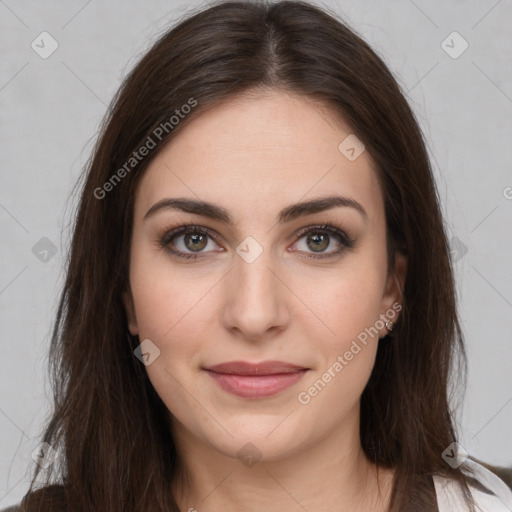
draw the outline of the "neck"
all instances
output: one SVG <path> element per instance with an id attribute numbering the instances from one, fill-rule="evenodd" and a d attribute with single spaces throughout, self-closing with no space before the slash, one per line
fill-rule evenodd
<path id="1" fill-rule="evenodd" d="M 193 435 L 176 421 L 171 424 L 173 438 L 177 447 L 180 465 L 180 475 L 172 482 L 172 491 L 180 510 L 184 512 L 245 511 L 249 512 L 278 510 L 282 512 L 305 510 L 312 512 L 329 510 L 357 512 L 369 511 L 378 512 L 387 510 L 392 487 L 392 471 L 379 469 L 367 459 L 360 445 L 358 420 L 349 427 L 341 428 L 311 445 L 280 456 L 264 457 L 252 465 L 247 465 L 237 458 L 226 455 Z"/>

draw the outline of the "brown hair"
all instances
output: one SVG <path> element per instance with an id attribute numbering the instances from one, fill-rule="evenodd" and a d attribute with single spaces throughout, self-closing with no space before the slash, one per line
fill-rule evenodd
<path id="1" fill-rule="evenodd" d="M 164 421 L 166 408 L 151 385 L 143 366 L 133 353 L 140 341 L 128 332 L 122 294 L 128 287 L 129 253 L 135 190 L 139 179 L 160 148 L 204 110 L 233 95 L 256 88 L 282 89 L 322 102 L 349 125 L 376 163 L 385 203 L 390 269 L 394 269 L 394 253 L 399 250 L 407 256 L 408 266 L 403 292 L 403 311 L 391 337 L 380 340 L 374 370 L 361 398 L 361 443 L 368 458 L 380 466 L 396 468 L 390 511 L 435 509 L 432 475 L 447 475 L 460 483 L 469 506 L 472 502 L 463 470 L 449 466 L 440 455 L 456 438 L 449 402 L 450 376 L 464 373 L 466 360 L 459 321 L 449 251 L 434 180 L 421 130 L 395 79 L 379 56 L 352 30 L 330 13 L 303 2 L 222 2 L 189 16 L 157 41 L 126 78 L 112 102 L 86 173 L 75 221 L 66 278 L 52 334 L 50 364 L 55 406 L 42 440 L 61 452 L 61 458 L 48 468 L 44 488 L 33 489 L 41 468 L 37 467 L 22 510 L 103 512 L 178 511 L 168 483 L 179 471 L 174 444 Z M 169 121 L 179 107 L 196 102 L 191 112 L 177 123 Z M 155 144 L 146 157 L 133 161 L 134 152 L 146 144 L 149 136 Z M 50 483 L 54 472 L 61 478 Z"/>

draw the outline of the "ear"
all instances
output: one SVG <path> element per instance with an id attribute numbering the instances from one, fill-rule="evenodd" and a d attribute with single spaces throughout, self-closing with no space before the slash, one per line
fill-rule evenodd
<path id="1" fill-rule="evenodd" d="M 139 334 L 135 312 L 132 294 L 131 295 L 131 290 L 125 290 L 122 295 L 122 299 L 125 307 L 129 324 L 128 325 L 129 332 L 134 336 Z"/>
<path id="2" fill-rule="evenodd" d="M 397 252 L 395 255 L 395 265 L 393 271 L 389 273 L 386 284 L 381 306 L 381 317 L 396 323 L 398 319 L 398 313 L 402 308 L 402 299 L 403 291 L 407 270 L 407 259 L 404 254 Z"/>
<path id="3" fill-rule="evenodd" d="M 404 285 L 407 273 L 407 257 L 403 254 L 398 251 L 395 255 L 395 266 L 394 271 L 392 275 L 394 281 L 396 294 L 396 301 L 402 302 L 402 300 Z"/>

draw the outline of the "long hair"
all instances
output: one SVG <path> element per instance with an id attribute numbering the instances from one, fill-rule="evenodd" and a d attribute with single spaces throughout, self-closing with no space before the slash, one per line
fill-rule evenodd
<path id="1" fill-rule="evenodd" d="M 41 467 L 36 466 L 30 489 L 22 501 L 23 510 L 42 511 L 72 510 L 114 512 L 178 511 L 168 484 L 179 472 L 175 445 L 166 425 L 166 409 L 133 351 L 141 341 L 129 333 L 122 295 L 128 288 L 129 255 L 135 188 L 145 170 L 159 150 L 201 112 L 231 96 L 258 88 L 289 91 L 323 103 L 351 127 L 377 165 L 377 177 L 384 195 L 389 267 L 393 269 L 396 250 L 406 255 L 408 268 L 403 288 L 402 312 L 392 336 L 380 340 L 375 366 L 361 399 L 360 439 L 366 456 L 378 465 L 396 469 L 390 511 L 426 510 L 436 502 L 431 484 L 433 475 L 449 476 L 459 482 L 469 507 L 473 506 L 466 474 L 443 461 L 442 453 L 457 438 L 450 404 L 451 376 L 463 377 L 466 361 L 447 240 L 434 179 L 422 133 L 399 85 L 380 57 L 360 37 L 333 14 L 303 2 L 221 2 L 194 13 L 160 37 L 126 77 L 109 108 L 83 178 L 74 224 L 65 280 L 52 333 L 49 355 L 54 404 L 43 438 L 60 456 L 46 471 L 44 486 L 34 488 Z"/>

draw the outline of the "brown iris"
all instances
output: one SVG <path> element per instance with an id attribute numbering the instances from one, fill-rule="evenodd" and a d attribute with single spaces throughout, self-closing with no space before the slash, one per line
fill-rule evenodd
<path id="1" fill-rule="evenodd" d="M 317 250 L 315 249 L 323 250 L 328 247 L 329 241 L 329 235 L 324 233 L 322 234 L 315 233 L 315 234 L 308 235 L 307 240 L 308 247 L 312 249 Z M 313 245 L 310 245 L 310 241 L 313 241 Z"/>
<path id="2" fill-rule="evenodd" d="M 197 250 L 199 251 L 205 248 L 207 244 L 207 235 L 203 234 L 193 233 L 195 234 L 184 234 L 184 240 L 185 246 L 189 249 L 194 251 Z M 192 243 L 191 245 L 187 245 L 190 240 Z"/>

